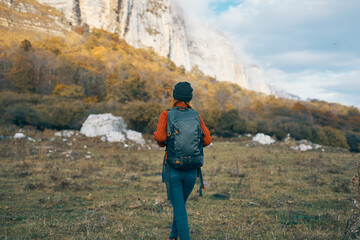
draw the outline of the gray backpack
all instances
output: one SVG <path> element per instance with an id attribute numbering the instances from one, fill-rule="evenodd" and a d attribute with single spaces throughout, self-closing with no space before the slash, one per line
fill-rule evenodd
<path id="1" fill-rule="evenodd" d="M 177 107 L 169 110 L 168 114 L 167 127 L 167 134 L 168 134 L 166 142 L 167 162 L 173 167 L 179 170 L 186 170 L 191 169 L 198 168 L 202 166 L 204 161 L 203 148 L 203 141 L 201 129 L 200 124 L 200 119 L 199 115 L 195 110 L 188 108 Z"/>
<path id="2" fill-rule="evenodd" d="M 200 197 L 202 194 L 202 189 L 204 188 L 201 168 L 204 162 L 203 145 L 203 134 L 200 125 L 200 116 L 196 111 L 190 108 L 178 107 L 169 109 L 168 115 L 167 126 L 166 153 L 166 158 L 164 161 L 164 165 L 170 164 L 174 169 L 182 170 L 197 169 L 201 184 L 199 191 Z M 166 176 L 166 180 L 168 180 L 169 176 Z"/>

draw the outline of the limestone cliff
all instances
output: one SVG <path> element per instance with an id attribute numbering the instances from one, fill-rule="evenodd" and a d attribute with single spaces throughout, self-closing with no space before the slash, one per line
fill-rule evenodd
<path id="1" fill-rule="evenodd" d="M 186 49 L 188 44 L 184 22 L 182 18 L 177 12 L 170 0 L 38 0 L 39 3 L 45 4 L 53 7 L 63 13 L 73 26 L 78 25 L 86 24 L 92 27 L 101 28 L 111 32 L 117 33 L 120 37 L 125 39 L 128 43 L 136 47 L 152 47 L 158 54 L 168 57 L 178 65 L 182 65 L 189 71 L 193 66 L 190 60 L 189 51 Z"/>
<path id="2" fill-rule="evenodd" d="M 219 32 L 213 29 L 204 28 L 203 26 L 189 28 L 184 19 L 181 8 L 172 0 L 38 0 L 39 5 L 50 6 L 62 13 L 54 19 L 55 25 L 61 25 L 57 29 L 86 24 L 92 27 L 101 28 L 116 33 L 130 44 L 136 47 L 152 47 L 154 51 L 163 56 L 169 57 L 178 66 L 183 65 L 187 71 L 196 66 L 206 74 L 211 76 L 221 81 L 227 81 L 236 83 L 245 88 L 250 88 L 254 90 L 263 92 L 270 93 L 268 86 L 263 79 L 258 79 L 252 84 L 245 72 L 243 64 L 237 59 L 235 55 L 229 40 Z M 11 5 L 14 0 L 0 0 L 0 1 Z M 63 16 L 69 23 L 65 23 L 61 19 Z M 36 0 L 27 0 L 22 2 L 34 1 Z"/>
<path id="3" fill-rule="evenodd" d="M 239 84 L 239 85 L 248 89 L 250 85 L 255 86 L 254 90 L 269 93 L 267 85 L 262 79 L 256 81 L 262 85 L 257 88 L 255 84 L 251 84 L 245 72 L 243 64 L 237 60 L 229 40 L 219 32 L 212 29 L 197 28 L 187 29 L 180 7 L 173 0 L 38 0 L 40 3 L 49 5 L 55 8 L 64 14 L 73 25 L 80 25 L 85 23 L 92 27 L 101 28 L 118 34 L 130 44 L 136 47 L 152 47 L 158 54 L 168 57 L 178 65 L 183 65 L 185 69 L 191 70 L 195 65 L 206 74 L 211 76 L 221 81 L 227 81 Z"/>
<path id="4" fill-rule="evenodd" d="M 188 42 L 188 49 L 190 53 L 192 65 L 196 65 L 205 73 L 221 81 L 227 81 L 235 83 L 247 89 L 249 85 L 248 79 L 244 73 L 245 73 L 243 64 L 236 58 L 230 42 L 224 35 L 213 29 L 207 29 L 191 26 L 188 30 L 189 35 Z"/>
<path id="5" fill-rule="evenodd" d="M 271 93 L 272 91 L 269 85 L 268 84 L 264 84 L 264 78 L 262 69 L 256 65 L 252 64 L 245 66 L 245 74 L 246 74 L 249 81 L 248 89 L 266 93 Z"/>

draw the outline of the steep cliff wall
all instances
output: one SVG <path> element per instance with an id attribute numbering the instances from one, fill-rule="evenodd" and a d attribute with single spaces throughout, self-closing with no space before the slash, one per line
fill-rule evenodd
<path id="1" fill-rule="evenodd" d="M 254 76 L 254 74 L 246 74 L 243 65 L 236 57 L 232 48 L 230 41 L 218 31 L 201 26 L 189 28 L 184 19 L 181 8 L 172 0 L 37 0 L 39 5 L 50 6 L 62 13 L 53 18 L 56 31 L 61 31 L 61 29 L 70 29 L 70 27 L 85 24 L 85 23 L 91 27 L 101 28 L 118 34 L 130 44 L 136 47 L 152 47 L 154 51 L 163 56 L 169 57 L 177 65 L 183 65 L 186 70 L 190 70 L 195 66 L 206 74 L 211 76 L 221 81 L 227 81 L 236 83 L 245 88 L 249 88 L 260 92 L 271 93 L 268 87 L 263 79 L 249 80 L 249 76 Z M 14 8 L 13 0 L 0 0 L 2 2 Z M 34 0 L 17 1 L 23 3 L 30 2 L 37 2 Z M 28 25 L 38 26 L 32 20 Z M 36 8 L 30 11 L 35 12 Z M 0 15 L 0 25 L 2 20 Z"/>
<path id="2" fill-rule="evenodd" d="M 221 81 L 227 81 L 235 83 L 247 89 L 249 85 L 248 79 L 244 73 L 244 65 L 236 58 L 230 42 L 224 35 L 213 29 L 206 29 L 199 27 L 192 27 L 188 29 L 189 35 L 188 48 L 190 52 L 191 60 L 192 65 L 197 65 L 205 74 L 212 76 Z"/>
<path id="3" fill-rule="evenodd" d="M 272 91 L 269 85 L 264 82 L 264 78 L 262 69 L 258 66 L 254 64 L 250 64 L 245 67 L 245 73 L 247 77 L 249 80 L 248 89 L 257 91 L 270 94 Z"/>
<path id="4" fill-rule="evenodd" d="M 168 57 L 178 65 L 182 65 L 188 70 L 196 66 L 206 74 L 212 76 L 221 81 L 230 81 L 246 88 L 248 87 L 248 80 L 244 72 L 244 67 L 236 58 L 229 42 L 224 36 L 215 30 L 198 28 L 190 31 L 186 28 L 185 22 L 182 16 L 181 10 L 172 0 L 38 0 L 40 3 L 49 5 L 61 11 L 69 20 L 73 25 L 86 23 L 91 27 L 102 28 L 111 32 L 117 33 L 130 44 L 136 47 L 152 47 L 158 54 Z"/>
<path id="5" fill-rule="evenodd" d="M 38 0 L 38 2 L 42 4 L 51 6 L 63 13 L 66 18 L 70 21 L 71 25 L 76 25 L 80 24 L 80 15 L 79 4 L 79 0 Z"/>
<path id="6" fill-rule="evenodd" d="M 175 10 L 174 6 L 167 0 L 124 0 L 120 9 L 119 28 L 119 33 L 127 42 L 136 47 L 151 47 L 160 55 L 169 57 L 172 60 L 178 65 L 182 65 L 189 71 L 193 66 L 190 61 L 189 52 L 187 48 L 187 39 L 184 21 L 181 17 Z"/>

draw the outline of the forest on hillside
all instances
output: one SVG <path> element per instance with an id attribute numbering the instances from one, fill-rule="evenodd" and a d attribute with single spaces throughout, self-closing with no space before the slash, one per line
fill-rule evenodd
<path id="1" fill-rule="evenodd" d="M 193 107 L 201 114 L 212 134 L 223 137 L 236 137 L 240 134 L 262 132 L 282 140 L 288 133 L 297 140 L 306 139 L 319 144 L 345 148 L 359 153 L 360 137 L 360 109 L 317 100 L 307 101 L 295 101 L 262 94 L 244 89 L 235 84 L 220 81 L 205 75 L 195 67 L 189 73 L 181 66 L 177 66 L 167 58 L 158 56 L 152 49 L 136 49 L 114 34 L 96 28 L 89 32 L 79 27 L 75 33 L 70 33 L 63 37 L 50 37 L 39 39 L 29 37 L 20 40 L 7 37 L 5 32 L 1 32 L 0 43 L 0 112 L 2 125 L 13 124 L 20 126 L 31 125 L 41 130 L 46 128 L 63 129 L 78 129 L 90 113 L 110 113 L 123 117 L 131 129 L 150 134 L 154 131 L 160 113 L 171 106 L 173 86 L 180 81 L 189 81 L 194 89 Z"/>

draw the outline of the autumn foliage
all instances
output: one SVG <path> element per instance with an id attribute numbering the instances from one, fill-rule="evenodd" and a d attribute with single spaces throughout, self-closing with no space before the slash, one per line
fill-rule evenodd
<path id="1" fill-rule="evenodd" d="M 288 100 L 243 89 L 237 85 L 225 82 L 219 82 L 205 75 L 196 67 L 187 73 L 183 66 L 177 66 L 167 58 L 158 56 L 152 49 L 136 49 L 114 34 L 94 28 L 90 33 L 72 33 L 65 37 L 54 37 L 38 40 L 29 38 L 19 42 L 11 42 L 0 39 L 0 88 L 1 92 L 0 107 L 1 120 L 3 124 L 12 123 L 20 125 L 33 125 L 40 129 L 49 128 L 79 128 L 88 114 L 109 112 L 123 116 L 131 128 L 147 133 L 154 131 L 159 114 L 171 104 L 173 86 L 180 81 L 189 81 L 194 89 L 193 106 L 203 117 L 212 133 L 224 137 L 235 137 L 240 134 L 262 132 L 282 140 L 289 132 L 295 139 L 307 139 L 320 144 L 348 148 L 354 151 L 359 151 L 360 133 L 360 111 L 356 108 L 314 100 L 309 102 Z"/>

